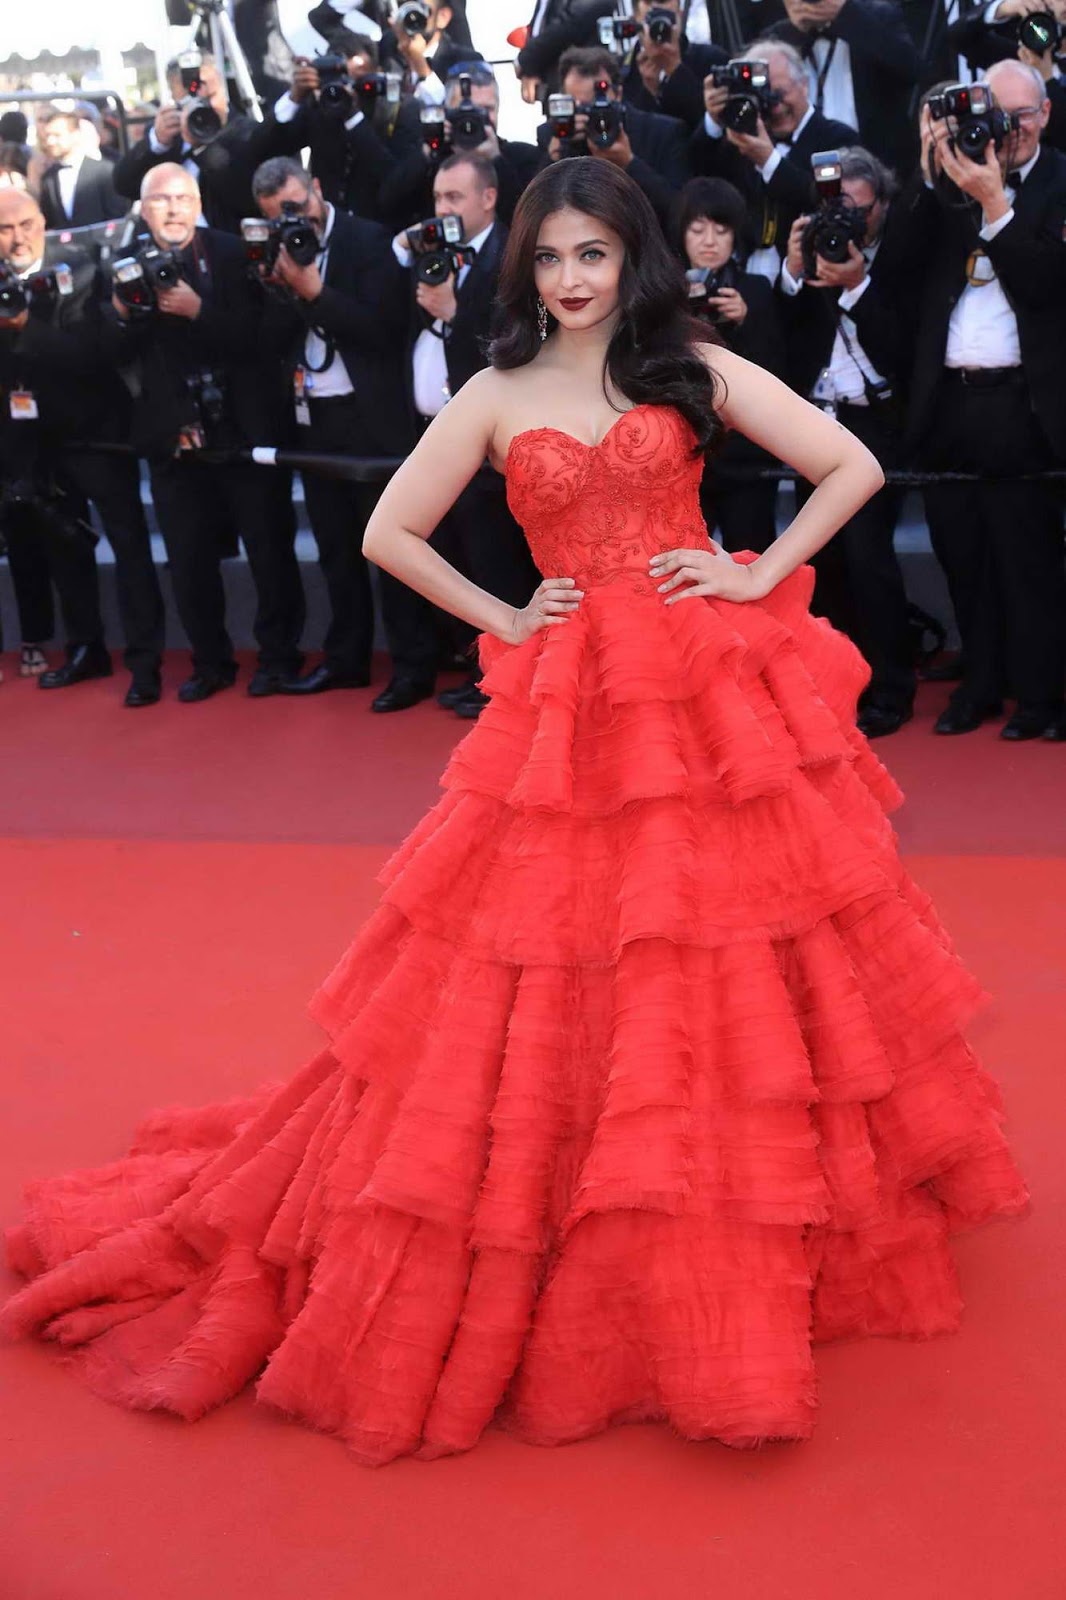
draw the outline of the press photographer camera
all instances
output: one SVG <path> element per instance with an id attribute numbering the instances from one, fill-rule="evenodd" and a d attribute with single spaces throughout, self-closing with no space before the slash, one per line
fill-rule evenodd
<path id="1" fill-rule="evenodd" d="M 414 270 L 417 281 L 432 286 L 443 284 L 452 273 L 457 274 L 471 253 L 463 248 L 464 232 L 462 218 L 456 215 L 434 216 L 406 229 L 407 244 L 414 257 Z"/>
<path id="2" fill-rule="evenodd" d="M 958 83 L 930 93 L 925 100 L 932 122 L 946 122 L 949 127 L 947 145 L 953 151 L 980 162 L 989 143 L 997 152 L 1002 149 L 1010 134 L 1017 131 L 1019 124 L 1017 114 L 1005 112 L 998 107 L 988 83 L 977 82 L 969 84 Z"/>
<path id="3" fill-rule="evenodd" d="M 721 327 L 728 320 L 723 310 L 715 301 L 723 290 L 737 290 L 739 282 L 739 271 L 734 261 L 728 261 L 716 269 L 707 267 L 688 267 L 685 274 L 688 286 L 689 307 L 694 313 L 703 317 L 715 327 Z"/>
<path id="4" fill-rule="evenodd" d="M 840 266 L 849 259 L 852 245 L 861 247 L 866 233 L 867 215 L 843 193 L 841 157 L 839 151 L 817 152 L 812 158 L 812 169 L 816 199 L 816 209 L 802 230 L 801 243 L 804 274 L 809 280 L 818 277 L 818 258 Z"/>
<path id="5" fill-rule="evenodd" d="M 590 145 L 601 150 L 606 150 L 616 143 L 625 127 L 626 119 L 626 108 L 620 100 L 612 98 L 610 80 L 601 77 L 596 83 L 593 98 L 590 104 L 580 107 L 586 114 L 586 137 Z"/>
<path id="6" fill-rule="evenodd" d="M 597 29 L 601 47 L 616 53 L 623 53 L 640 35 L 640 25 L 633 18 L 627 17 L 609 16 L 598 18 Z"/>
<path id="7" fill-rule="evenodd" d="M 768 62 L 760 60 L 740 59 L 710 66 L 708 77 L 715 87 L 730 91 L 720 118 L 723 127 L 741 133 L 754 134 L 760 119 L 766 123 L 774 106 L 780 98 L 770 87 Z"/>
<path id="8" fill-rule="evenodd" d="M 181 256 L 173 250 L 159 248 L 148 238 L 142 242 L 135 255 L 118 258 L 112 266 L 112 285 L 114 293 L 133 317 L 145 317 L 157 312 L 159 292 L 175 288 L 182 276 Z"/>
<path id="9" fill-rule="evenodd" d="M 261 216 L 242 219 L 241 228 L 249 268 L 262 278 L 274 272 L 282 247 L 297 266 L 308 266 L 314 262 L 320 250 L 320 241 L 314 226 L 302 213 L 299 202 L 285 199 L 281 204 L 280 216 L 269 218 Z"/>
<path id="10" fill-rule="evenodd" d="M 0 259 L 0 322 L 13 321 L 28 311 L 49 313 L 58 298 L 72 295 L 74 287 L 73 275 L 69 266 L 64 263 L 21 277 L 9 262 Z"/>
<path id="11" fill-rule="evenodd" d="M 453 152 L 476 149 L 484 143 L 492 125 L 487 109 L 474 103 L 471 73 L 460 72 L 457 79 L 457 101 L 451 106 L 423 105 L 420 112 L 420 120 L 423 143 L 431 161 L 443 160 Z"/>
<path id="12" fill-rule="evenodd" d="M 183 95 L 176 103 L 176 108 L 182 115 L 190 144 L 197 146 L 207 145 L 222 131 L 223 119 L 212 102 L 211 89 L 205 86 L 203 67 L 205 59 L 199 50 L 192 49 L 180 54 L 177 62 Z"/>
<path id="13" fill-rule="evenodd" d="M 397 25 L 410 37 L 420 34 L 425 35 L 429 34 L 432 15 L 431 7 L 422 0 L 406 0 L 397 9 L 396 17 Z"/>

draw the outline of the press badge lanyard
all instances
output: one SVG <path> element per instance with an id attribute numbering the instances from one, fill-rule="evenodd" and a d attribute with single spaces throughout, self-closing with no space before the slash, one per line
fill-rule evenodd
<path id="1" fill-rule="evenodd" d="M 8 404 L 9 414 L 12 421 L 39 421 L 39 409 L 35 395 L 31 389 L 20 384 L 8 392 Z M 27 278 L 41 270 L 43 260 L 33 264 L 20 278 Z"/>
<path id="2" fill-rule="evenodd" d="M 295 419 L 298 425 L 309 426 L 311 421 L 309 403 L 314 387 L 313 377 L 329 369 L 335 357 L 336 347 L 331 336 L 316 328 L 310 328 L 309 332 L 315 333 L 323 345 L 322 360 L 315 366 L 308 359 L 305 339 L 303 358 L 295 367 L 293 377 Z M 335 210 L 330 218 L 329 227 L 322 241 L 317 260 L 319 270 L 324 281 L 328 265 L 329 248 L 335 221 Z"/>

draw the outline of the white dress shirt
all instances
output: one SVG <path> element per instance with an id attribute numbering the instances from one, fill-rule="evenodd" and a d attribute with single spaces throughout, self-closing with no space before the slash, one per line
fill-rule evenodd
<path id="1" fill-rule="evenodd" d="M 809 396 L 814 402 L 868 406 L 867 384 L 876 387 L 884 384 L 886 380 L 880 375 L 862 348 L 854 319 L 849 315 L 868 288 L 870 281 L 868 272 L 859 285 L 842 291 L 837 300 L 839 315 L 837 329 L 829 358 Z M 805 288 L 803 280 L 795 280 L 785 263 L 781 268 L 780 287 L 785 296 L 794 297 Z M 869 269 L 880 244 L 880 239 L 863 251 Z M 824 294 L 826 290 L 814 289 L 811 293 Z"/>
<path id="2" fill-rule="evenodd" d="M 416 409 L 423 418 L 436 416 L 451 397 L 444 344 L 445 326 L 441 319 L 436 319 L 430 328 L 424 329 L 415 341 L 412 358 L 414 398 Z M 394 253 L 401 266 L 409 270 L 415 257 L 396 238 L 393 242 Z M 494 222 L 467 243 L 467 248 L 480 253 L 492 230 Z M 456 293 L 461 288 L 469 272 L 471 263 L 463 263 L 456 281 Z"/>
<path id="3" fill-rule="evenodd" d="M 72 153 L 68 162 L 61 165 L 56 173 L 56 178 L 60 203 L 68 220 L 72 218 L 76 186 L 82 165 L 86 157 L 81 153 Z"/>
<path id="4" fill-rule="evenodd" d="M 849 44 L 842 38 L 831 39 L 821 35 L 815 39 L 806 62 L 810 88 L 811 105 L 828 118 L 838 120 L 853 128 L 858 128 L 858 116 L 855 98 Z M 821 80 L 821 97 L 817 92 Z"/>
<path id="5" fill-rule="evenodd" d="M 989 257 L 978 251 L 973 263 L 974 283 L 967 283 L 953 309 L 949 321 L 945 365 L 950 368 L 994 368 L 1020 366 L 1021 356 L 1017 320 Z M 1013 206 L 1001 218 L 980 228 L 979 236 L 985 243 L 995 238 L 1014 218 Z M 1039 150 L 1016 174 L 1019 182 L 1024 182 L 1039 156 Z M 1008 201 L 1013 202 L 1017 187 L 1005 185 Z"/>
<path id="6" fill-rule="evenodd" d="M 304 350 L 305 392 L 315 400 L 353 394 L 353 386 L 343 357 L 335 350 L 328 366 L 320 370 L 328 352 L 328 344 L 319 331 L 313 328 L 307 332 Z M 336 214 L 332 204 L 326 203 L 327 219 L 316 262 L 323 281 L 326 274 L 330 241 Z"/>

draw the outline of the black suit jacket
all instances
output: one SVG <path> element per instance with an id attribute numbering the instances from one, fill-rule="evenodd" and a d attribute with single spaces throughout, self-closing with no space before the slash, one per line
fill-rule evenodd
<path id="1" fill-rule="evenodd" d="M 324 115 L 314 99 L 301 103 L 295 117 L 280 123 L 272 111 L 250 136 L 249 153 L 253 171 L 262 161 L 277 155 L 296 156 L 309 146 L 312 174 L 319 179 L 324 197 L 334 204 L 370 220 L 387 220 L 388 214 L 381 201 L 382 188 L 395 166 L 399 153 L 411 148 L 410 136 L 405 139 L 398 120 L 393 136 L 366 115 L 353 129 L 346 129 L 342 121 Z"/>
<path id="2" fill-rule="evenodd" d="M 675 196 L 691 175 L 686 149 L 687 129 L 678 119 L 640 110 L 626 105 L 626 129 L 634 157 L 627 171 L 651 202 L 665 230 L 669 230 Z M 546 153 L 552 137 L 550 124 L 544 123 L 537 128 L 538 146 Z"/>
<path id="3" fill-rule="evenodd" d="M 827 38 L 848 44 L 861 143 L 889 164 L 905 172 L 912 168 L 918 149 L 910 110 L 912 95 L 920 73 L 919 55 L 897 4 L 884 0 L 848 0 L 824 33 Z M 786 20 L 769 29 L 768 36 L 781 38 L 803 52 L 813 40 Z"/>
<path id="4" fill-rule="evenodd" d="M 456 295 L 458 309 L 445 337 L 445 349 L 450 391 L 454 395 L 468 379 L 487 365 L 486 350 L 491 328 L 497 285 L 509 229 L 501 222 L 497 222 L 480 250 Z"/>
<path id="5" fill-rule="evenodd" d="M 919 288 L 913 304 L 914 348 L 906 437 L 910 448 L 919 449 L 933 422 L 944 365 L 950 315 L 966 284 L 966 262 L 978 244 L 987 252 L 1017 319 L 1020 348 L 1032 408 L 1058 458 L 1066 461 L 1066 408 L 1063 404 L 1063 373 L 1066 369 L 1066 231 L 1066 156 L 1045 147 L 1014 199 L 1014 218 L 987 244 L 979 240 L 980 217 L 974 211 L 943 207 L 917 174 L 902 197 L 893 217 L 901 283 Z"/>
<path id="6" fill-rule="evenodd" d="M 216 229 L 198 228 L 192 245 L 184 253 L 184 276 L 202 298 L 200 314 L 193 320 L 156 312 L 145 318 L 122 322 L 108 307 L 105 313 L 105 344 L 114 364 L 123 369 L 136 397 L 132 441 L 140 454 L 150 457 L 170 457 L 182 428 L 195 420 L 187 388 L 189 376 L 208 371 L 221 376 L 225 394 L 224 419 L 208 441 L 223 448 L 275 443 L 286 409 L 286 393 L 276 351 L 267 350 L 262 335 L 263 303 L 260 289 L 249 280 L 243 245 L 238 239 Z"/>
<path id="7" fill-rule="evenodd" d="M 625 99 L 640 110 L 659 113 L 679 119 L 691 130 L 698 126 L 704 114 L 703 82 L 713 64 L 724 63 L 728 58 L 726 52 L 716 46 L 691 42 L 683 36 L 681 42 L 681 62 L 663 85 L 658 96 L 653 96 L 645 86 L 639 70 L 639 47 L 634 53 L 624 77 L 623 92 Z"/>
<path id="8" fill-rule="evenodd" d="M 812 197 L 811 156 L 820 151 L 858 143 L 856 131 L 815 111 L 767 183 L 755 167 L 732 145 L 725 134 L 716 140 L 708 136 L 702 123 L 690 140 L 689 151 L 694 172 L 725 178 L 738 188 L 747 204 L 752 222 L 755 248 L 776 246 L 783 257 L 791 224 L 810 205 Z"/>
<path id="9" fill-rule="evenodd" d="M 358 421 L 349 447 L 355 455 L 404 455 L 414 443 L 401 368 L 406 325 L 406 286 L 403 272 L 394 257 L 388 232 L 375 222 L 336 209 L 329 240 L 322 292 L 316 300 L 272 300 L 267 311 L 267 342 L 280 350 L 287 394 L 292 394 L 291 375 L 302 358 L 308 330 L 313 327 L 333 341 L 351 380 Z"/>
<path id="10" fill-rule="evenodd" d="M 251 191 L 251 181 L 255 163 L 255 149 L 250 140 L 257 125 L 242 114 L 231 115 L 217 138 L 196 152 L 187 152 L 198 168 L 204 216 L 211 228 L 237 234 L 241 218 L 258 214 Z M 155 166 L 168 161 L 183 163 L 180 139 L 159 155 L 153 151 L 146 134 L 114 166 L 114 184 L 118 193 L 130 200 L 138 199 L 144 175 Z"/>
<path id="11" fill-rule="evenodd" d="M 72 440 L 123 442 L 129 433 L 130 397 L 108 357 L 103 331 L 101 300 L 107 289 L 88 252 L 54 238 L 46 239 L 42 265 L 46 270 L 65 263 L 73 272 L 74 293 L 32 310 L 25 329 L 0 333 L 0 387 L 6 392 L 13 388 L 27 388 L 34 394 L 39 410 L 39 424 L 8 424 L 5 406 L 0 423 L 8 432 L 30 426 L 41 443 L 60 446 Z M 16 442 L 25 436 L 17 432 L 12 436 Z"/>
<path id="12" fill-rule="evenodd" d="M 538 34 L 529 40 L 518 54 L 517 67 L 521 77 L 530 76 L 543 80 L 551 90 L 557 85 L 557 63 L 563 51 L 574 45 L 584 46 L 598 43 L 597 20 L 616 11 L 615 0 L 552 0 Z"/>
<path id="13" fill-rule="evenodd" d="M 885 235 L 868 269 L 869 285 L 850 312 L 862 350 L 878 372 L 891 383 L 897 394 L 905 380 L 908 361 L 907 332 L 898 304 L 899 294 L 907 292 L 893 261 L 892 237 L 894 230 L 886 225 Z M 788 382 L 805 398 L 809 396 L 831 355 L 837 331 L 839 290 L 812 288 L 805 284 L 798 294 L 790 297 L 781 290 L 779 300 L 786 341 Z"/>
<path id="14" fill-rule="evenodd" d="M 425 155 L 422 138 L 419 101 L 409 100 L 402 106 L 394 135 L 395 159 L 380 185 L 378 203 L 383 218 L 390 227 L 400 229 L 433 213 L 432 189 L 436 167 Z M 504 222 L 509 223 L 520 195 L 543 165 L 542 153 L 539 147 L 520 141 L 511 141 L 500 138 L 500 155 L 495 162 L 497 177 L 497 213 Z"/>
<path id="15" fill-rule="evenodd" d="M 47 229 L 53 230 L 94 224 L 123 216 L 129 208 L 128 202 L 117 193 L 113 180 L 114 167 L 110 162 L 86 158 L 80 165 L 75 187 L 72 214 L 68 216 L 61 203 L 58 176 L 58 165 L 49 166 L 42 179 L 40 201 Z"/>

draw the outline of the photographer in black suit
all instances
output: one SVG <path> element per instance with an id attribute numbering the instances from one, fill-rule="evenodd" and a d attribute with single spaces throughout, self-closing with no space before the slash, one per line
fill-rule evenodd
<path id="1" fill-rule="evenodd" d="M 521 194 L 544 161 L 539 147 L 522 141 L 509 141 L 498 137 L 499 90 L 492 65 L 480 59 L 459 60 L 449 69 L 445 89 L 445 151 L 461 153 L 454 145 L 452 123 L 447 113 L 454 113 L 461 104 L 461 77 L 470 78 L 470 102 L 485 119 L 484 137 L 472 148 L 492 161 L 496 169 L 497 214 L 507 223 Z M 421 124 L 410 116 L 419 104 L 410 102 L 401 109 L 397 130 L 404 133 L 405 148 L 381 186 L 379 199 L 383 210 L 401 225 L 424 218 L 431 206 L 434 176 L 441 159 L 423 141 Z M 413 139 L 408 132 L 412 126 L 416 131 Z"/>
<path id="2" fill-rule="evenodd" d="M 855 129 L 825 117 L 811 104 L 807 71 L 799 52 L 783 42 L 762 41 L 747 48 L 740 59 L 764 61 L 769 75 L 769 102 L 756 121 L 755 132 L 742 132 L 724 125 L 730 91 L 709 77 L 704 84 L 705 110 L 704 123 L 692 137 L 688 151 L 695 172 L 729 179 L 744 195 L 752 220 L 756 248 L 748 262 L 748 270 L 762 272 L 775 282 L 793 222 L 809 203 L 811 178 L 810 159 L 816 152 L 858 143 Z"/>
<path id="3" fill-rule="evenodd" d="M 726 52 L 714 45 L 690 42 L 685 31 L 683 0 L 634 0 L 633 15 L 642 30 L 629 54 L 623 80 L 623 98 L 639 110 L 659 113 L 677 118 L 692 132 L 703 118 L 703 82 L 712 65 L 728 60 Z M 649 30 L 649 14 L 653 12 L 652 26 Z"/>
<path id="4" fill-rule="evenodd" d="M 310 168 L 328 202 L 357 215 L 379 221 L 387 215 L 381 201 L 382 186 L 394 168 L 398 153 L 415 143 L 418 121 L 399 117 L 399 108 L 390 106 L 384 96 L 364 103 L 358 98 L 339 113 L 322 105 L 317 64 L 300 57 L 296 62 L 290 89 L 277 100 L 263 124 L 251 134 L 250 147 L 258 165 L 274 156 L 296 156 L 306 147 L 310 152 Z M 377 72 L 378 59 L 377 47 L 367 38 L 341 29 L 333 38 L 334 49 L 345 56 L 349 76 L 355 80 Z"/>
<path id="5" fill-rule="evenodd" d="M 1014 60 L 991 67 L 986 82 L 1012 125 L 998 152 L 991 141 L 978 161 L 952 148 L 949 123 L 921 111 L 922 168 L 904 197 L 899 216 L 905 281 L 918 284 L 916 340 L 908 412 L 908 439 L 922 466 L 982 474 L 980 483 L 931 485 L 925 492 L 926 515 L 935 552 L 946 574 L 963 646 L 964 677 L 936 726 L 940 734 L 968 733 L 997 712 L 1005 692 L 1018 702 L 1000 734 L 1007 739 L 1066 738 L 1062 691 L 1066 666 L 1066 602 L 1061 491 L 1052 484 L 1016 480 L 1066 461 L 1066 410 L 1061 401 L 1066 352 L 1066 157 L 1040 144 L 1049 109 L 1039 74 Z"/>
<path id="6" fill-rule="evenodd" d="M 583 154 L 611 162 L 632 177 L 650 200 L 665 230 L 669 230 L 676 197 L 689 175 L 686 153 L 686 129 L 679 120 L 624 105 L 622 97 L 622 70 L 618 57 L 602 48 L 569 48 L 560 59 L 561 92 L 573 97 L 577 109 L 575 135 L 565 150 L 547 122 L 537 129 L 538 143 L 552 161 Z M 597 83 L 607 83 L 606 98 L 617 110 L 616 132 L 608 145 L 586 137 L 590 110 L 597 94 Z"/>
<path id="7" fill-rule="evenodd" d="M 884 246 L 885 225 L 896 186 L 892 173 L 870 152 L 854 146 L 840 153 L 842 202 L 855 213 L 856 238 L 848 240 L 846 260 L 828 260 L 818 252 L 813 232 L 803 247 L 813 217 L 802 215 L 793 225 L 780 281 L 792 387 L 837 419 L 866 444 L 886 470 L 899 466 L 905 338 L 895 299 L 903 286 Z M 915 679 L 906 595 L 893 541 L 901 497 L 899 489 L 885 484 L 812 560 L 817 577 L 813 608 L 853 639 L 871 667 L 871 681 L 860 700 L 858 725 L 868 738 L 895 733 L 912 715 Z M 800 503 L 810 495 L 810 486 L 796 485 Z"/>
<path id="8" fill-rule="evenodd" d="M 417 427 L 422 430 L 472 375 L 483 368 L 497 282 L 507 233 L 496 212 L 495 166 L 486 156 L 458 154 L 443 163 L 434 181 L 434 214 L 461 219 L 464 247 L 458 268 L 434 284 L 418 276 L 419 256 L 411 252 L 406 231 L 393 242 L 398 259 L 411 269 L 416 312 L 415 333 L 408 368 Z M 465 489 L 432 540 L 477 583 L 512 604 L 524 606 L 539 581 L 524 537 L 507 506 L 504 479 L 486 464 Z M 444 631 L 439 612 L 414 591 L 382 571 L 382 586 L 389 596 L 385 619 L 393 661 L 393 680 L 373 704 L 379 713 L 404 709 L 433 693 Z M 466 683 L 441 695 L 440 703 L 466 718 L 475 718 L 484 704 L 475 671 Z"/>
<path id="9" fill-rule="evenodd" d="M 204 450 L 240 449 L 278 441 L 286 409 L 282 369 L 261 346 L 262 290 L 249 281 L 243 244 L 228 234 L 195 225 L 202 201 L 196 183 L 180 166 L 166 162 L 148 172 L 141 197 L 142 213 L 155 246 L 175 256 L 179 281 L 154 293 L 155 308 L 136 315 L 116 292 L 109 326 L 114 361 L 126 369 L 139 397 L 134 417 L 133 443 L 149 459 L 154 507 L 165 542 L 178 612 L 192 649 L 193 672 L 177 695 L 185 704 L 202 701 L 236 682 L 237 668 L 225 622 L 225 598 L 219 561 L 235 530 L 244 543 L 257 592 L 255 630 L 260 662 L 247 690 L 255 698 L 275 693 L 303 664 L 298 645 L 305 610 L 294 548 L 295 527 L 288 476 L 248 463 L 221 464 L 204 459 Z"/>
<path id="10" fill-rule="evenodd" d="M 42 178 L 40 203 L 48 230 L 82 226 L 124 216 L 129 204 L 116 193 L 112 179 L 112 167 L 109 162 L 88 156 L 83 147 L 82 132 L 77 112 L 52 109 L 38 123 L 39 136 L 44 153 L 51 161 Z"/>
<path id="11" fill-rule="evenodd" d="M 1066 77 L 1062 69 L 1064 40 L 1066 36 L 1066 0 L 999 0 L 998 4 L 990 5 L 983 0 L 979 5 L 963 4 L 961 16 L 948 30 L 949 42 L 976 73 L 1002 60 L 1016 59 L 1038 71 L 1043 79 L 1051 110 L 1042 143 L 1066 152 Z M 1027 17 L 1042 15 L 1054 19 L 1060 37 L 1050 39 L 1047 48 L 1041 51 L 1032 47 L 1037 41 L 1031 36 L 1030 46 L 1022 42 L 1020 31 Z"/>
<path id="12" fill-rule="evenodd" d="M 385 231 L 373 222 L 343 213 L 324 200 L 319 184 L 292 158 L 277 156 L 259 168 L 252 181 L 258 204 L 264 217 L 301 216 L 311 223 L 320 243 L 316 260 L 298 265 L 283 244 L 267 280 L 285 292 L 270 315 L 283 345 L 286 372 L 293 398 L 296 448 L 313 453 L 391 456 L 404 455 L 413 443 L 397 354 L 406 326 L 406 286 Z M 374 626 L 374 611 L 369 569 L 361 548 L 362 533 L 380 491 L 380 485 L 339 480 L 311 471 L 303 475 L 305 501 L 329 595 L 331 614 L 322 663 L 304 677 L 279 684 L 282 692 L 302 695 L 369 684 Z"/>
<path id="13" fill-rule="evenodd" d="M 863 146 L 902 171 L 912 168 L 917 152 L 910 112 L 911 98 L 920 75 L 920 57 L 896 0 L 783 0 L 787 16 L 763 36 L 783 39 L 799 51 L 808 66 L 811 102 L 817 111 L 858 130 Z"/>
<path id="14" fill-rule="evenodd" d="M 66 632 L 65 664 L 38 678 L 41 689 L 62 688 L 113 672 L 105 646 L 88 502 L 94 503 L 114 554 L 119 605 L 126 641 L 125 661 L 133 679 L 126 705 L 147 704 L 141 692 L 157 678 L 163 639 L 163 609 L 140 498 L 138 470 L 134 459 L 68 448 L 73 441 L 117 443 L 125 439 L 129 424 L 129 394 L 104 359 L 95 269 L 84 252 L 45 236 L 44 217 L 30 194 L 6 187 L 0 190 L 0 260 L 25 284 L 29 306 L 0 324 L 0 389 L 4 394 L 0 452 L 7 491 L 15 490 L 16 503 L 4 512 L 13 570 L 23 602 L 28 582 L 37 617 L 23 615 L 24 641 L 42 645 L 50 632 L 51 604 L 45 578 L 49 569 L 58 594 Z M 39 274 L 49 275 L 62 264 L 70 269 L 71 293 L 32 287 Z"/>
<path id="15" fill-rule="evenodd" d="M 199 186 L 204 218 L 212 228 L 238 233 L 241 218 L 254 210 L 249 183 L 255 162 L 249 141 L 256 125 L 244 114 L 230 111 L 226 87 L 212 58 L 204 54 L 200 70 L 203 96 L 223 125 L 217 134 L 204 140 L 190 126 L 191 106 L 187 104 L 177 59 L 167 63 L 167 85 L 174 102 L 160 108 L 150 129 L 115 163 L 113 175 L 116 191 L 131 202 L 140 196 L 145 175 L 164 162 L 180 164 Z"/>
<path id="16" fill-rule="evenodd" d="M 748 218 L 741 194 L 722 179 L 694 178 L 685 186 L 680 198 L 675 240 L 689 279 L 690 306 L 697 315 L 705 316 L 731 350 L 784 378 L 785 356 L 779 313 L 772 287 L 764 276 L 747 272 L 743 264 L 749 245 Z M 730 431 L 715 456 L 701 484 L 701 502 L 708 529 L 717 528 L 722 544 L 731 551 L 767 549 L 776 536 L 777 481 L 759 479 L 759 470 L 775 465 L 772 456 L 739 433 Z"/>

